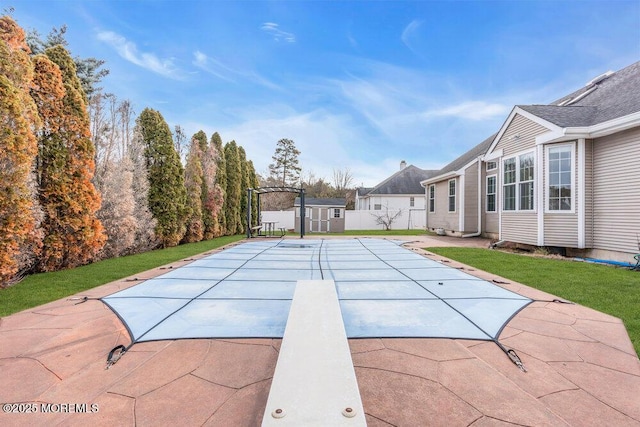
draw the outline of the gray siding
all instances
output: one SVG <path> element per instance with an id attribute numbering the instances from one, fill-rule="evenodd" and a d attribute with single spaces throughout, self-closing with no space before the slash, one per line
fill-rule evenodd
<path id="1" fill-rule="evenodd" d="M 482 163 L 482 181 L 481 185 L 482 197 L 482 229 L 483 233 L 495 234 L 499 233 L 499 216 L 498 212 L 486 212 L 487 196 L 487 189 L 486 182 L 487 176 L 495 175 L 498 180 L 498 169 L 487 172 L 486 169 L 486 163 Z M 496 198 L 500 197 L 498 187 L 499 183 L 497 180 L 496 189 L 497 193 Z M 499 205 L 499 200 L 497 199 L 495 204 Z"/>
<path id="2" fill-rule="evenodd" d="M 636 233 L 640 234 L 640 130 L 638 128 L 594 140 L 593 155 L 593 196 L 594 200 L 593 213 L 593 248 L 633 253 L 638 253 Z"/>
<path id="3" fill-rule="evenodd" d="M 574 171 L 572 192 L 573 192 L 574 213 L 567 212 L 561 213 L 544 213 L 544 246 L 578 247 L 578 206 L 582 202 L 579 198 L 579 192 L 580 192 L 578 179 L 579 161 L 579 146 L 575 141 L 570 143 L 574 145 L 575 152 L 573 173 Z M 541 184 L 538 188 L 544 192 L 544 203 L 547 204 L 548 190 L 546 179 L 546 172 L 538 179 Z M 543 152 L 543 160 L 544 170 L 547 171 L 546 146 Z M 537 208 L 545 209 L 545 205 Z M 566 145 L 566 142 L 557 145 Z M 550 143 L 549 148 L 555 145 Z"/>
<path id="4" fill-rule="evenodd" d="M 593 195 L 594 189 L 594 183 L 593 166 L 594 146 L 592 140 L 587 140 L 585 146 L 585 204 L 585 244 L 586 248 L 592 248 L 594 243 L 593 234 L 594 236 L 594 221 L 593 223 L 594 201 Z"/>
<path id="5" fill-rule="evenodd" d="M 535 213 L 525 213 L 519 212 L 515 213 L 509 212 L 502 212 L 502 228 L 501 239 L 514 242 L 532 245 L 537 245 L 537 218 Z"/>
<path id="6" fill-rule="evenodd" d="M 578 225 L 577 214 L 549 214 L 545 214 L 544 231 L 544 245 L 547 246 L 574 247 L 578 247 Z"/>
<path id="7" fill-rule="evenodd" d="M 459 232 L 459 218 L 458 205 L 460 196 L 459 185 L 460 180 L 456 177 L 456 212 L 452 213 L 448 212 L 448 185 L 449 179 L 438 182 L 435 185 L 435 212 L 427 212 L 427 228 L 433 229 L 442 228 L 448 231 Z M 427 201 L 427 211 L 428 209 L 428 199 Z"/>
<path id="8" fill-rule="evenodd" d="M 535 148 L 535 137 L 549 131 L 548 129 L 518 114 L 516 114 L 510 124 L 501 137 L 496 147 L 496 150 L 503 149 L 503 157 L 508 157 L 516 153 L 530 149 Z"/>
<path id="9" fill-rule="evenodd" d="M 535 148 L 535 138 L 539 135 L 548 132 L 548 129 L 518 114 L 516 114 L 497 144 L 496 149 L 503 149 L 503 158 L 510 157 L 515 154 Z M 501 239 L 524 244 L 537 245 L 537 217 L 535 212 L 517 212 L 503 211 L 502 216 Z M 500 206 L 502 205 L 502 165 L 500 162 L 498 177 L 498 195 Z M 535 184 L 538 189 L 541 184 L 541 177 L 535 176 Z M 535 205 L 536 210 L 542 208 Z M 542 160 L 536 158 L 536 162 Z"/>
<path id="10" fill-rule="evenodd" d="M 464 233 L 473 233 L 478 231 L 478 161 L 465 170 L 464 189 L 465 198 L 464 203 L 465 203 L 464 220 Z"/>

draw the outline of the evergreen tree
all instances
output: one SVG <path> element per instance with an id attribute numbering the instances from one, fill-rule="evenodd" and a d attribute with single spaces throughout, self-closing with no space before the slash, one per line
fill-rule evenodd
<path id="1" fill-rule="evenodd" d="M 187 198 L 184 182 L 184 171 L 173 142 L 169 126 L 159 112 L 149 108 L 145 108 L 136 121 L 145 148 L 144 153 L 149 182 L 149 190 L 148 194 L 149 208 L 157 222 L 156 233 L 163 247 L 175 246 L 180 242 L 186 231 L 185 220 L 189 213 Z"/>
<path id="2" fill-rule="evenodd" d="M 191 141 L 186 160 L 185 175 L 185 185 L 187 196 L 187 203 L 190 208 L 190 213 L 186 221 L 186 232 L 183 238 L 183 242 L 189 243 L 201 241 L 203 239 L 204 231 L 202 203 L 203 201 L 203 186 L 206 189 L 203 178 L 202 161 L 203 154 L 201 150 L 201 145 L 199 139 L 194 136 Z M 206 142 L 206 135 L 204 141 Z"/>
<path id="3" fill-rule="evenodd" d="M 225 195 L 225 206 L 224 213 L 226 220 L 226 235 L 235 235 L 241 227 L 240 219 L 241 211 L 240 207 L 241 201 L 242 172 L 241 167 L 239 150 L 234 140 L 225 145 L 224 149 L 226 166 L 226 175 L 227 183 Z"/>
<path id="4" fill-rule="evenodd" d="M 192 136 L 192 143 L 196 141 L 200 155 L 201 181 L 201 213 L 203 229 L 203 235 L 201 239 L 208 240 L 214 237 L 214 217 L 213 213 L 214 207 L 212 203 L 214 183 L 215 183 L 215 175 L 216 161 L 214 153 L 208 143 L 206 135 L 204 131 L 201 130 Z"/>
<path id="5" fill-rule="evenodd" d="M 37 152 L 37 141 L 32 129 L 39 123 L 36 107 L 29 93 L 33 77 L 33 66 L 30 60 L 23 30 L 14 21 L 7 17 L 0 17 L 0 118 L 0 132 L 3 136 L 0 140 L 0 288 L 9 285 L 19 271 L 29 269 L 40 248 L 41 238 L 38 234 L 39 213 L 34 186 L 32 184 L 32 170 Z"/>
<path id="6" fill-rule="evenodd" d="M 33 58 L 35 68 L 34 85 L 32 92 L 43 126 L 39 134 L 38 174 L 40 186 L 39 199 L 44 211 L 43 228 L 45 233 L 41 263 L 41 268 L 46 271 L 73 267 L 93 261 L 107 240 L 101 223 L 95 215 L 100 206 L 100 197 L 91 181 L 94 171 L 94 147 L 90 139 L 89 120 L 83 91 L 76 73 L 75 64 L 64 47 L 59 45 L 46 50 L 45 55 L 38 55 Z"/>
<path id="7" fill-rule="evenodd" d="M 246 190 L 251 187 L 250 174 L 245 151 L 243 147 L 239 146 L 238 148 L 241 170 L 242 181 L 241 186 L 241 193 L 240 214 L 238 227 L 236 231 L 237 234 L 241 234 L 246 232 L 247 226 L 248 191 Z"/>
<path id="8" fill-rule="evenodd" d="M 76 73 L 81 84 L 84 96 L 91 98 L 96 93 L 100 92 L 102 88 L 97 85 L 109 74 L 109 69 L 101 68 L 106 62 L 95 58 L 84 58 L 76 57 L 74 60 L 76 68 Z M 36 30 L 31 30 L 27 36 L 26 41 L 33 54 L 42 54 L 48 49 L 58 45 L 67 48 L 68 44 L 66 37 L 67 28 L 64 24 L 61 28 L 53 28 L 44 40 Z"/>
<path id="9" fill-rule="evenodd" d="M 296 147 L 294 141 L 287 139 L 280 139 L 277 144 L 275 152 L 272 157 L 273 163 L 269 165 L 269 168 L 271 176 L 280 186 L 296 186 L 299 182 L 301 170 L 298 159 L 300 152 Z"/>
<path id="10" fill-rule="evenodd" d="M 210 147 L 215 147 L 217 155 L 216 164 L 215 185 L 212 198 L 218 211 L 212 210 L 214 217 L 214 236 L 222 236 L 227 234 L 226 216 L 227 206 L 227 199 L 226 195 L 227 185 L 227 177 L 225 151 L 223 147 L 220 135 L 216 132 L 211 136 Z"/>
<path id="11" fill-rule="evenodd" d="M 255 189 L 260 187 L 259 179 L 254 167 L 253 163 L 250 159 L 247 163 L 247 167 L 249 174 L 249 187 Z M 252 227 L 258 224 L 259 220 L 258 215 L 258 200 L 256 192 L 252 192 L 252 197 L 251 206 L 252 210 L 251 213 L 252 223 L 248 226 Z"/>

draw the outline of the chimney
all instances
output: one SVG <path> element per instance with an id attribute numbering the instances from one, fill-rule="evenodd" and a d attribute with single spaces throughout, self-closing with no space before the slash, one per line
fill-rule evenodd
<path id="1" fill-rule="evenodd" d="M 407 165 L 405 160 L 402 160 L 400 163 L 400 170 L 402 170 L 407 167 L 405 166 Z"/>

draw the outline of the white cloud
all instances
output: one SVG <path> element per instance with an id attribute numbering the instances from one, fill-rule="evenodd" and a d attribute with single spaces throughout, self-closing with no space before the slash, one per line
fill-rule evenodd
<path id="1" fill-rule="evenodd" d="M 200 51 L 195 51 L 194 56 L 193 65 L 206 72 L 228 82 L 236 82 L 238 77 L 268 88 L 280 91 L 281 87 L 253 71 L 243 71 L 229 67 L 216 59 L 207 55 Z"/>
<path id="2" fill-rule="evenodd" d="M 280 29 L 278 23 L 267 22 L 263 23 L 260 29 L 271 35 L 276 41 L 284 41 L 290 43 L 295 43 L 296 39 L 295 35 L 292 33 L 284 31 Z"/>
<path id="3" fill-rule="evenodd" d="M 423 21 L 414 20 L 406 26 L 403 31 L 401 35 L 401 41 L 411 50 L 415 52 L 412 44 L 412 40 L 415 36 L 420 26 L 422 25 Z"/>
<path id="4" fill-rule="evenodd" d="M 216 60 L 199 51 L 195 51 L 193 65 L 201 69 L 206 72 L 215 76 L 223 80 L 231 82 L 236 82 L 231 76 L 231 74 L 236 74 L 235 72 Z"/>
<path id="5" fill-rule="evenodd" d="M 505 119 L 511 108 L 511 107 L 507 105 L 492 103 L 481 101 L 467 101 L 459 104 L 443 108 L 426 111 L 423 115 L 427 118 L 434 117 L 454 117 L 476 121 L 494 119 L 501 117 Z"/>
<path id="6" fill-rule="evenodd" d="M 166 77 L 180 80 L 182 77 L 179 71 L 174 65 L 172 59 L 160 59 L 154 53 L 139 52 L 135 43 L 128 41 L 125 37 L 110 31 L 99 32 L 97 38 L 114 48 L 119 55 L 126 60 L 134 64 Z"/>

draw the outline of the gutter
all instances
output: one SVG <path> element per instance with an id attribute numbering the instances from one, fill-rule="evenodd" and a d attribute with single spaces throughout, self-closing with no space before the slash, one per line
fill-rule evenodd
<path id="1" fill-rule="evenodd" d="M 477 212 L 477 232 L 464 235 L 460 236 L 463 238 L 477 237 L 482 234 L 482 181 L 481 176 L 482 178 L 481 162 L 482 156 L 477 157 L 478 181 L 478 189 Z"/>

